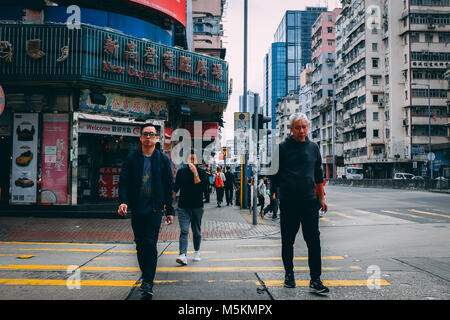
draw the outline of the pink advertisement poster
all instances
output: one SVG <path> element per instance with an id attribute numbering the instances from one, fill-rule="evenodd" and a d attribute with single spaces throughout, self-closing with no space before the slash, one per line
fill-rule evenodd
<path id="1" fill-rule="evenodd" d="M 53 203 L 68 204 L 67 188 L 68 184 L 68 152 L 69 118 L 69 114 L 44 114 L 43 125 L 42 162 L 42 184 L 41 203 Z"/>

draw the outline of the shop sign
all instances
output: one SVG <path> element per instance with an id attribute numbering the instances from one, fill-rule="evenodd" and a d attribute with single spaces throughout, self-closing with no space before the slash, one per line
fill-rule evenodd
<path id="1" fill-rule="evenodd" d="M 126 115 L 142 116 L 150 118 L 166 120 L 168 115 L 168 109 L 165 101 L 155 100 L 149 100 L 141 98 L 134 98 L 113 94 L 104 94 L 107 100 L 105 105 L 92 104 L 89 92 L 90 91 L 86 90 L 82 92 L 80 107 L 81 109 L 111 113 L 125 114 Z"/>
<path id="2" fill-rule="evenodd" d="M 68 138 L 69 132 L 69 114 L 44 114 L 43 118 L 42 167 L 42 182 L 41 203 L 62 203 L 64 204 L 68 202 L 67 190 L 68 184 L 68 148 L 69 142 Z"/>
<path id="3" fill-rule="evenodd" d="M 39 117 L 37 113 L 14 113 L 13 128 L 14 133 L 13 138 L 13 147 L 12 154 L 13 160 L 12 165 L 11 186 L 11 203 L 36 203 L 37 166 L 38 144 L 38 129 Z"/>
<path id="4" fill-rule="evenodd" d="M 101 167 L 100 170 L 98 190 L 98 194 L 99 198 L 104 199 L 111 199 L 118 198 L 119 181 L 121 168 L 119 167 Z"/>
<path id="5" fill-rule="evenodd" d="M 124 125 L 109 123 L 100 123 L 84 121 L 80 121 L 79 124 L 78 132 L 81 133 L 111 135 L 125 136 L 136 137 L 140 137 L 140 126 L 134 126 Z"/>
<path id="6" fill-rule="evenodd" d="M 228 66 L 226 61 L 212 57 L 165 45 L 112 32 L 101 28 L 83 25 L 79 30 L 73 30 L 61 25 L 24 25 L 2 25 L 3 32 L 8 37 L 0 39 L 0 81 L 41 81 L 46 80 L 70 82 L 75 81 L 96 83 L 102 86 L 115 86 L 159 94 L 224 104 L 228 102 Z M 29 71 L 24 75 L 20 61 L 30 62 Z M 29 38 L 22 35 L 29 34 Z"/>

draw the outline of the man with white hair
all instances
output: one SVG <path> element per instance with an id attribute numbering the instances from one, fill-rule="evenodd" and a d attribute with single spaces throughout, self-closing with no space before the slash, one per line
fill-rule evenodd
<path id="1" fill-rule="evenodd" d="M 282 239 L 282 258 L 285 271 L 285 279 L 284 286 L 288 288 L 295 288 L 295 284 L 293 261 L 295 239 L 301 223 L 303 236 L 308 248 L 308 263 L 311 277 L 310 288 L 318 293 L 326 293 L 330 290 L 323 285 L 320 279 L 321 273 L 321 253 L 319 223 L 319 208 L 327 212 L 327 205 L 324 198 L 322 161 L 318 145 L 308 139 L 309 120 L 304 113 L 295 113 L 290 118 L 290 124 L 291 135 L 279 145 L 279 169 L 276 175 L 272 177 L 272 191 L 271 195 L 274 200 L 279 190 L 280 208 L 280 223 Z M 314 193 L 317 186 L 318 196 Z"/>

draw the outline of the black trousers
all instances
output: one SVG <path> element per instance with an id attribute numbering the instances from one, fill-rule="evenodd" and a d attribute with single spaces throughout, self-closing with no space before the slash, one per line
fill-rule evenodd
<path id="1" fill-rule="evenodd" d="M 294 247 L 295 239 L 301 224 L 303 236 L 308 249 L 308 262 L 311 279 L 316 279 L 321 277 L 321 251 L 319 225 L 319 213 L 320 205 L 317 200 L 312 201 L 286 200 L 280 199 L 280 222 L 282 241 L 282 258 L 284 267 L 286 273 L 293 273 L 293 267 Z"/>
<path id="2" fill-rule="evenodd" d="M 225 188 L 223 187 L 219 187 L 221 188 L 216 188 L 217 196 L 217 203 L 220 204 L 222 203 L 224 194 L 224 190 Z"/>
<path id="3" fill-rule="evenodd" d="M 233 186 L 229 187 L 225 187 L 225 195 L 227 204 L 232 204 L 233 198 Z"/>
<path id="4" fill-rule="evenodd" d="M 152 283 L 155 277 L 158 253 L 157 252 L 157 244 L 159 233 L 162 217 L 162 212 L 158 213 L 142 214 L 132 214 L 131 223 L 135 239 L 138 263 L 142 273 L 143 282 Z"/>

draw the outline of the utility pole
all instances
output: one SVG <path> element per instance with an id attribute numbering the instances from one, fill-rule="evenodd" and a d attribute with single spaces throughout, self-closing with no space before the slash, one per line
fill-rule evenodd
<path id="1" fill-rule="evenodd" d="M 258 177 L 259 159 L 258 155 L 259 151 L 258 147 L 259 139 L 259 126 L 258 122 L 259 114 L 258 107 L 259 95 L 255 93 L 254 96 L 254 120 L 253 127 L 256 132 L 256 139 L 254 147 L 255 156 L 255 160 L 254 167 L 252 171 L 253 175 L 253 225 L 257 225 L 257 202 L 258 200 L 257 195 Z M 260 209 L 263 210 L 263 208 Z"/>
<path id="2" fill-rule="evenodd" d="M 243 88 L 244 86 L 243 101 L 243 112 L 248 112 L 247 107 L 247 59 L 248 25 L 248 0 L 244 0 L 244 81 Z M 242 190 L 243 200 L 241 204 L 241 208 L 248 208 L 249 206 L 248 186 L 247 182 L 248 160 L 248 149 L 244 156 L 244 162 L 243 169 L 241 173 L 242 179 L 242 187 L 241 185 Z"/>

